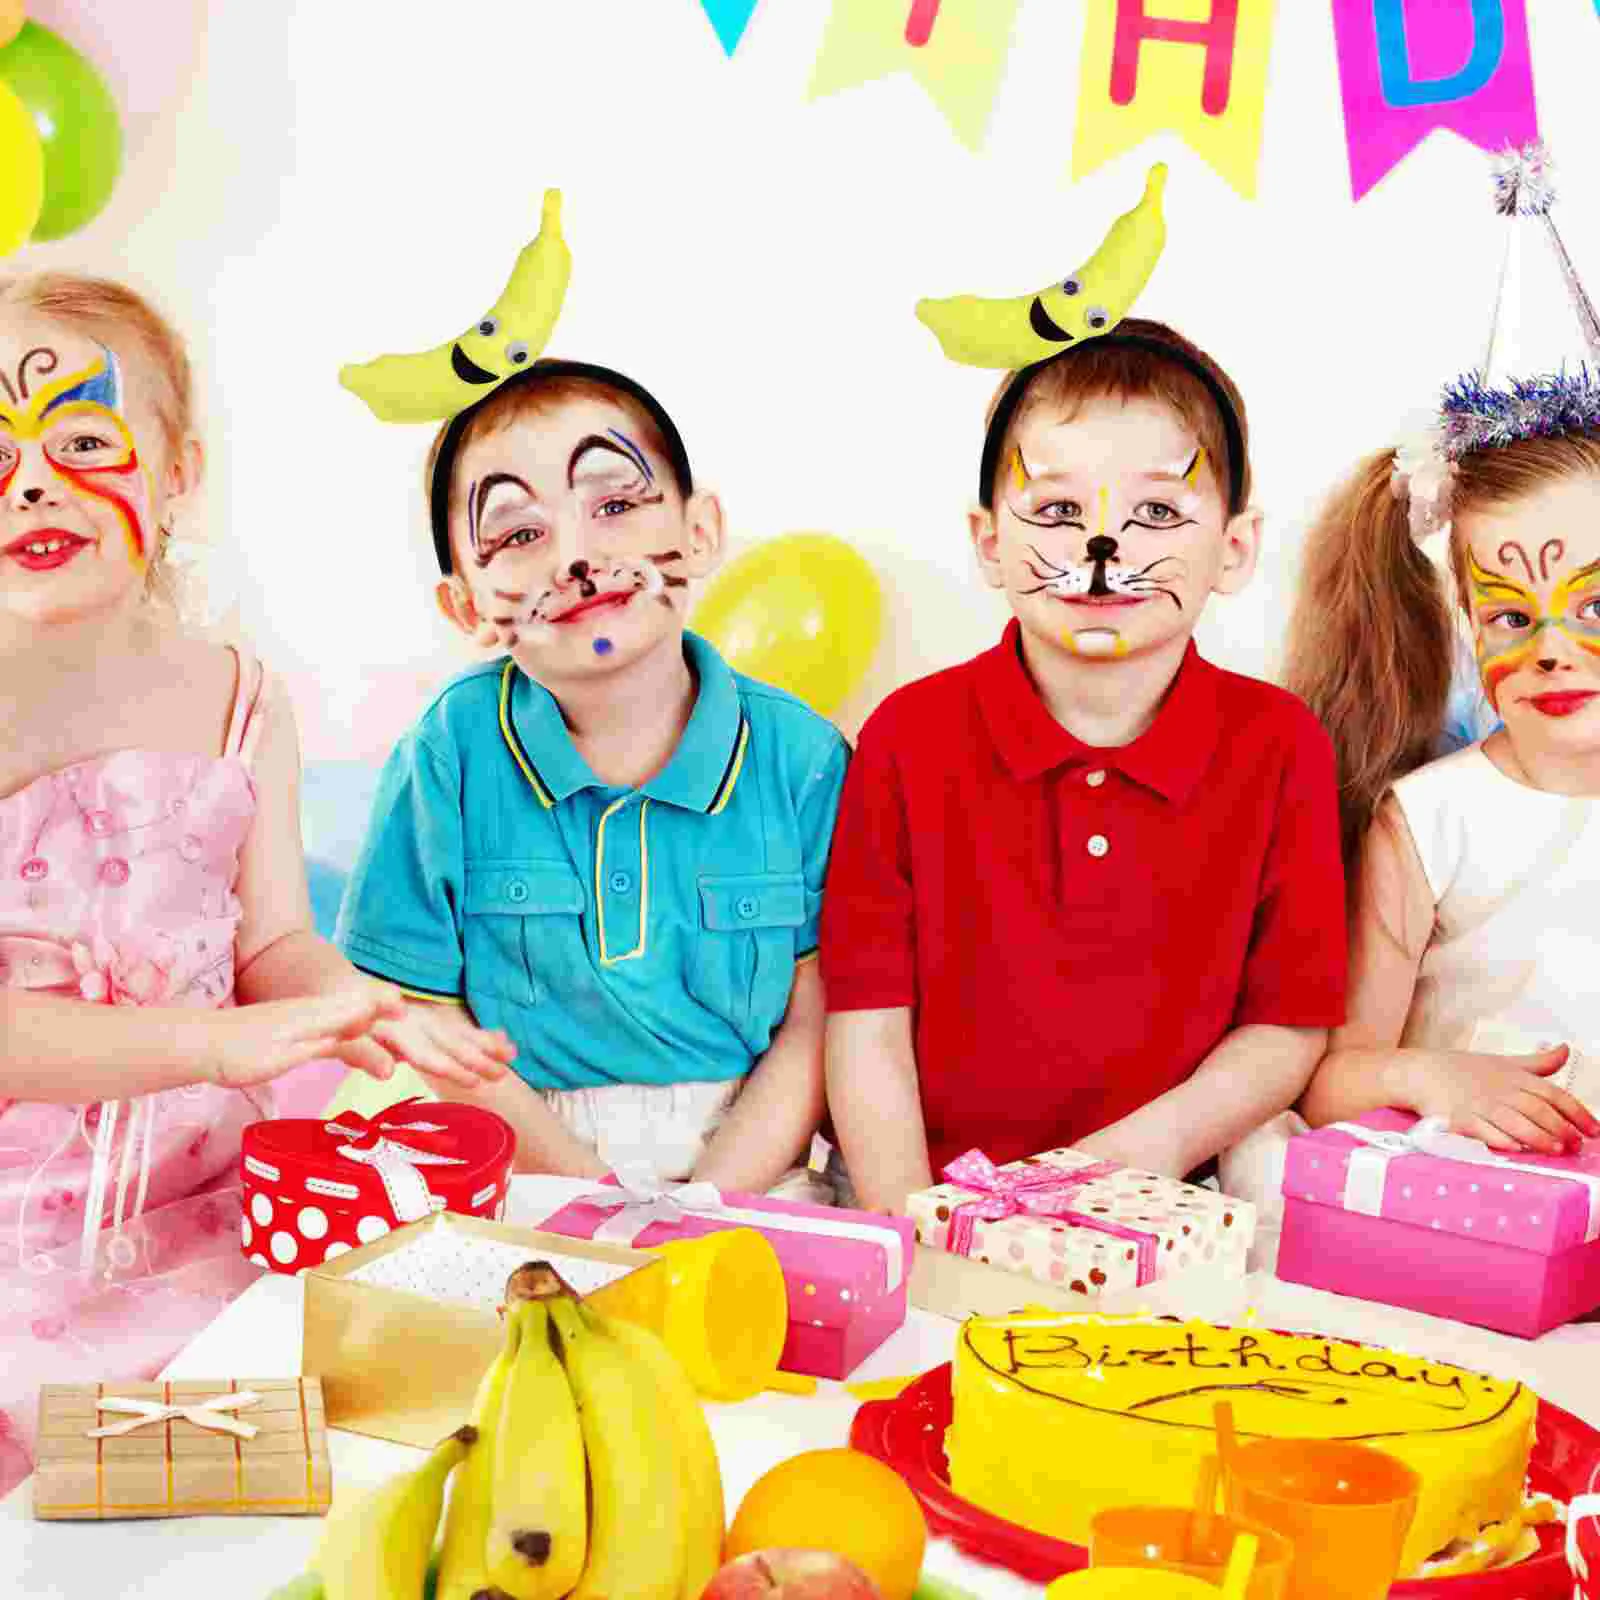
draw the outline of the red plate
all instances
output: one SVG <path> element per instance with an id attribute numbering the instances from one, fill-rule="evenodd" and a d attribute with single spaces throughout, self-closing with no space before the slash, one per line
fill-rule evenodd
<path id="1" fill-rule="evenodd" d="M 946 1538 L 967 1553 L 1040 1584 L 1087 1566 L 1087 1551 L 1081 1546 L 1041 1535 L 971 1504 L 951 1489 L 943 1441 L 952 1413 L 949 1363 L 923 1375 L 894 1400 L 863 1403 L 852 1426 L 851 1444 L 889 1464 L 905 1479 L 922 1504 L 931 1535 Z M 1515 1567 L 1447 1579 L 1417 1580 L 1393 1585 L 1390 1596 L 1411 1600 L 1571 1600 L 1574 1584 L 1563 1553 L 1564 1529 L 1559 1523 L 1539 1527 L 1540 1553 Z M 1537 1416 L 1537 1437 L 1529 1468 L 1530 1487 L 1564 1501 L 1589 1489 L 1591 1473 L 1600 1468 L 1600 1433 L 1570 1414 L 1541 1399 Z"/>

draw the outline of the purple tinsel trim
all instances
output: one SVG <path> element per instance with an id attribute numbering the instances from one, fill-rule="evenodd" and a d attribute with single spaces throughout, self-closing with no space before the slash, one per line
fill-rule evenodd
<path id="1" fill-rule="evenodd" d="M 1441 418 L 1444 456 L 1452 461 L 1479 450 L 1506 446 L 1525 439 L 1600 430 L 1600 377 L 1584 365 L 1575 373 L 1562 372 L 1552 376 L 1512 381 L 1509 388 L 1488 388 L 1473 374 L 1459 379 L 1444 391 Z"/>

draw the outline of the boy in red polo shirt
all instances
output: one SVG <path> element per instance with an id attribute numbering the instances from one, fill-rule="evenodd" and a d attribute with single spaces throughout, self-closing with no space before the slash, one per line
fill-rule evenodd
<path id="1" fill-rule="evenodd" d="M 1241 590 L 1257 561 L 1261 517 L 1248 507 L 1250 476 L 1244 408 L 1235 385 L 1206 355 L 1161 323 L 1127 320 L 1010 375 L 991 410 L 971 537 L 985 581 L 1003 591 L 1015 616 L 995 649 L 892 694 L 867 723 L 846 781 L 823 908 L 821 953 L 829 1013 L 827 1082 L 834 1133 L 860 1204 L 894 1210 L 968 1147 L 1001 1162 L 1068 1144 L 1143 1169 L 1183 1176 L 1297 1099 L 1344 1009 L 1345 925 L 1334 763 L 1330 742 L 1304 704 L 1281 689 L 1210 666 L 1190 641 L 1209 595 Z"/>

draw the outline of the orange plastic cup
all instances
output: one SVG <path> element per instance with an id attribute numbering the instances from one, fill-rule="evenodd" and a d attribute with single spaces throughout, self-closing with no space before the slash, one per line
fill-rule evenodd
<path id="1" fill-rule="evenodd" d="M 1225 1500 L 1230 1516 L 1271 1529 L 1289 1540 L 1295 1550 L 1284 1600 L 1383 1600 L 1398 1573 L 1402 1552 L 1415 1512 L 1420 1481 L 1410 1467 L 1381 1451 L 1344 1442 L 1263 1439 L 1238 1447 L 1224 1469 Z"/>
<path id="2" fill-rule="evenodd" d="M 1254 1535 L 1258 1544 L 1255 1565 L 1245 1592 L 1245 1600 L 1284 1600 L 1294 1548 L 1281 1534 L 1219 1515 L 1210 1516 L 1205 1527 L 1195 1510 L 1168 1506 L 1112 1507 L 1091 1518 L 1090 1563 L 1093 1568 L 1159 1568 L 1197 1578 L 1221 1587 L 1236 1537 L 1244 1531 Z"/>
<path id="3" fill-rule="evenodd" d="M 744 1401 L 772 1384 L 787 1335 L 788 1297 L 781 1266 L 772 1245 L 756 1230 L 741 1227 L 652 1247 L 649 1252 L 662 1258 L 665 1284 L 655 1268 L 639 1271 L 587 1297 L 598 1309 L 652 1329 L 675 1355 L 701 1397 L 724 1402 Z"/>

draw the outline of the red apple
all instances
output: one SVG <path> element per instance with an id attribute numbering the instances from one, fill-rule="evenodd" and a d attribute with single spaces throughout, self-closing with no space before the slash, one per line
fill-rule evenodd
<path id="1" fill-rule="evenodd" d="M 750 1553 L 724 1566 L 703 1593 L 701 1600 L 826 1600 L 882 1600 L 881 1592 L 857 1566 L 830 1552 L 801 1549 L 775 1549 Z"/>

